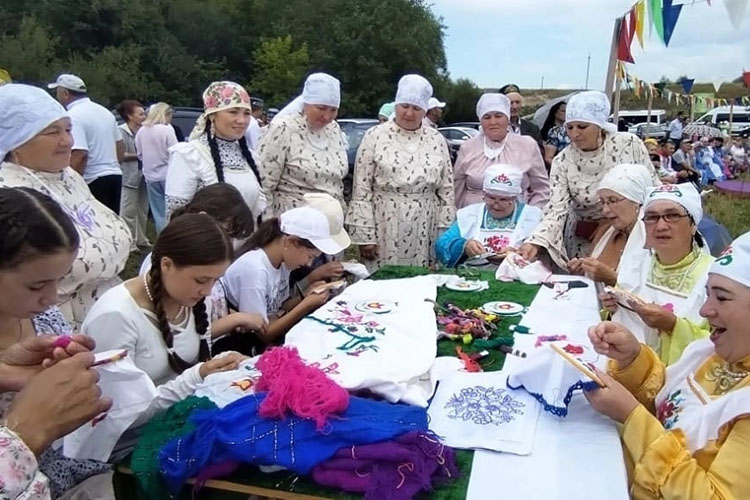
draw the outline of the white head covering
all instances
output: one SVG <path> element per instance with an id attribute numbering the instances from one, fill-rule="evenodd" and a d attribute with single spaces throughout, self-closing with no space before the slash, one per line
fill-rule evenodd
<path id="1" fill-rule="evenodd" d="M 506 164 L 495 164 L 488 167 L 485 171 L 485 175 L 483 183 L 483 191 L 492 194 L 503 196 L 520 196 L 523 177 L 522 171 L 516 167 Z"/>
<path id="2" fill-rule="evenodd" d="M 241 108 L 252 110 L 249 93 L 242 86 L 237 83 L 229 81 L 214 81 L 203 92 L 202 97 L 204 108 L 204 112 L 198 119 L 189 137 L 190 140 L 195 139 L 205 132 L 206 128 L 207 116 L 225 110 L 235 108 Z"/>
<path id="3" fill-rule="evenodd" d="M 280 215 L 280 228 L 283 233 L 310 241 L 317 249 L 326 254 L 331 255 L 335 255 L 341 252 L 346 248 L 332 238 L 328 219 L 324 213 L 309 206 L 303 206 L 286 211 Z"/>
<path id="4" fill-rule="evenodd" d="M 54 122 L 68 115 L 63 106 L 43 90 L 29 85 L 11 83 L 0 86 L 0 163 L 9 152 L 31 140 L 40 132 Z"/>
<path id="5" fill-rule="evenodd" d="M 619 164 L 607 172 L 598 185 L 597 190 L 608 189 L 639 205 L 643 205 L 647 194 L 652 187 L 653 183 L 648 170 L 645 166 L 638 164 Z"/>
<path id="6" fill-rule="evenodd" d="M 747 287 L 750 287 L 750 231 L 739 237 L 728 247 L 720 254 L 710 268 L 709 273 L 721 275 L 726 277 Z"/>
<path id="7" fill-rule="evenodd" d="M 617 127 L 608 121 L 610 113 L 610 101 L 604 93 L 597 91 L 585 91 L 571 97 L 566 106 L 566 124 L 574 121 L 594 124 L 609 133 L 616 133 Z"/>
<path id="8" fill-rule="evenodd" d="M 675 203 L 683 207 L 691 216 L 696 225 L 701 221 L 703 213 L 701 199 L 700 195 L 692 183 L 683 183 L 681 184 L 664 184 L 651 189 L 646 198 L 644 209 L 647 209 L 654 204 L 667 201 Z"/>
<path id="9" fill-rule="evenodd" d="M 412 74 L 402 76 L 399 81 L 395 100 L 395 104 L 411 104 L 419 107 L 426 112 L 429 108 L 429 101 L 433 93 L 433 89 L 429 81 L 420 75 Z"/>
<path id="10" fill-rule="evenodd" d="M 510 119 L 510 100 L 506 95 L 498 93 L 484 93 L 477 102 L 476 109 L 477 116 L 480 120 L 484 115 L 490 112 L 500 112 Z"/>
<path id="11" fill-rule="evenodd" d="M 331 239 L 344 248 L 351 246 L 351 240 L 344 227 L 344 215 L 342 207 L 338 200 L 329 194 L 325 193 L 306 193 L 303 198 L 307 205 L 319 211 L 325 215 L 328 220 Z"/>
<path id="12" fill-rule="evenodd" d="M 305 104 L 312 105 L 322 105 L 340 108 L 340 81 L 334 77 L 325 73 L 314 73 L 309 75 L 305 81 L 302 94 L 294 99 L 277 113 L 272 120 L 273 122 L 277 117 L 297 113 L 302 113 Z"/>

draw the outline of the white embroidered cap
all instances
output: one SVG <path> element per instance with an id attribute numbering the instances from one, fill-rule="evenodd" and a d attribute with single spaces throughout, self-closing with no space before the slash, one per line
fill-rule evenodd
<path id="1" fill-rule="evenodd" d="M 497 93 L 484 93 L 477 102 L 476 109 L 477 116 L 480 120 L 484 115 L 490 112 L 500 112 L 510 119 L 510 106 L 511 106 L 509 98 L 503 94 Z"/>
<path id="2" fill-rule="evenodd" d="M 604 93 L 597 91 L 585 91 L 571 97 L 566 106 L 566 124 L 573 122 L 581 122 L 593 124 L 599 127 L 609 133 L 616 133 L 617 127 L 608 121 L 610 113 L 610 101 Z"/>
<path id="3" fill-rule="evenodd" d="M 11 83 L 0 86 L 0 163 L 9 152 L 26 143 L 55 121 L 68 116 L 63 106 L 42 89 L 22 84 Z"/>
<path id="4" fill-rule="evenodd" d="M 326 193 L 306 193 L 303 198 L 307 205 L 321 212 L 327 217 L 328 221 L 331 239 L 344 248 L 351 246 L 351 240 L 348 234 L 344 228 L 344 216 L 341 204 L 332 196 Z"/>
<path id="5" fill-rule="evenodd" d="M 710 268 L 709 273 L 721 275 L 726 277 L 747 287 L 750 287 L 750 231 L 739 237 L 728 247 L 720 254 Z"/>
<path id="6" fill-rule="evenodd" d="M 283 233 L 305 239 L 309 241 L 322 252 L 329 255 L 334 255 L 341 252 L 346 248 L 341 245 L 331 238 L 330 226 L 327 217 L 320 211 L 308 206 L 304 206 L 289 210 L 283 213 L 280 218 L 280 228 Z"/>
<path id="7" fill-rule="evenodd" d="M 313 73 L 307 77 L 303 88 L 302 99 L 304 104 L 329 106 L 339 108 L 340 104 L 340 81 L 332 76 L 324 73 Z"/>
<path id="8" fill-rule="evenodd" d="M 696 225 L 701 221 L 703 215 L 702 204 L 700 195 L 692 183 L 684 183 L 680 184 L 664 184 L 651 189 L 646 198 L 644 210 L 657 203 L 670 202 L 675 203 L 683 207 L 690 215 Z"/>
<path id="9" fill-rule="evenodd" d="M 515 166 L 504 164 L 495 164 L 488 167 L 485 171 L 485 175 L 483 183 L 483 191 L 492 194 L 503 196 L 516 196 L 520 195 L 523 176 L 523 172 Z"/>
<path id="10" fill-rule="evenodd" d="M 395 100 L 395 104 L 410 104 L 419 107 L 425 111 L 429 110 L 429 101 L 432 95 L 433 89 L 431 84 L 422 76 L 414 74 L 411 74 L 402 76 L 399 81 Z"/>
<path id="11" fill-rule="evenodd" d="M 607 172 L 598 185 L 597 190 L 608 189 L 639 205 L 643 205 L 647 194 L 652 187 L 653 183 L 647 167 L 639 164 L 619 164 Z"/>

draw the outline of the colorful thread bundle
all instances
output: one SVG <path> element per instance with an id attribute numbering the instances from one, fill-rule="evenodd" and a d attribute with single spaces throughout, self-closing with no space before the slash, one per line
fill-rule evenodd
<path id="1" fill-rule="evenodd" d="M 269 391 L 260 408 L 260 416 L 267 418 L 285 418 L 287 410 L 301 418 L 308 418 L 314 421 L 319 431 L 324 427 L 329 416 L 345 411 L 349 405 L 349 393 L 337 384 L 318 368 L 306 365 L 301 359 L 296 348 L 280 347 L 268 350 L 258 361 L 256 367 L 263 373 L 256 385 L 257 391 Z"/>

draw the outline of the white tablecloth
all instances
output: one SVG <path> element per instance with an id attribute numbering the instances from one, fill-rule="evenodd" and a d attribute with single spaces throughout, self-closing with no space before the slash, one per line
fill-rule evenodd
<path id="1" fill-rule="evenodd" d="M 594 412 L 582 394 L 577 394 L 570 403 L 568 416 L 564 419 L 542 411 L 537 425 L 533 452 L 527 456 L 481 451 L 475 453 L 467 496 L 467 500 L 495 500 L 499 498 L 554 500 L 609 500 L 628 499 L 627 478 L 618 431 L 613 421 Z M 543 335 L 566 334 L 571 341 L 588 344 L 587 328 L 599 322 L 599 311 L 594 283 L 584 278 L 559 275 L 554 280 L 584 280 L 590 285 L 586 288 L 569 290 L 566 297 L 554 300 L 555 292 L 543 285 L 520 323 L 535 333 Z M 515 334 L 515 347 L 529 352 L 534 349 L 535 335 Z M 504 371 L 518 363 L 523 363 L 524 359 L 507 355 Z M 602 368 L 607 360 L 601 359 Z"/>

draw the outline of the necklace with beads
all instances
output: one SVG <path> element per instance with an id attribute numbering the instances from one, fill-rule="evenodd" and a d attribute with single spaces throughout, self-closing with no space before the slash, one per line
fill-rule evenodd
<path id="1" fill-rule="evenodd" d="M 187 313 L 188 308 L 184 306 L 180 306 L 180 308 L 170 322 L 174 324 L 179 324 L 183 322 L 185 318 L 184 317 Z M 155 305 L 155 301 L 149 285 L 147 275 L 143 275 L 143 281 L 144 285 L 146 294 L 149 299 L 151 303 Z"/>

